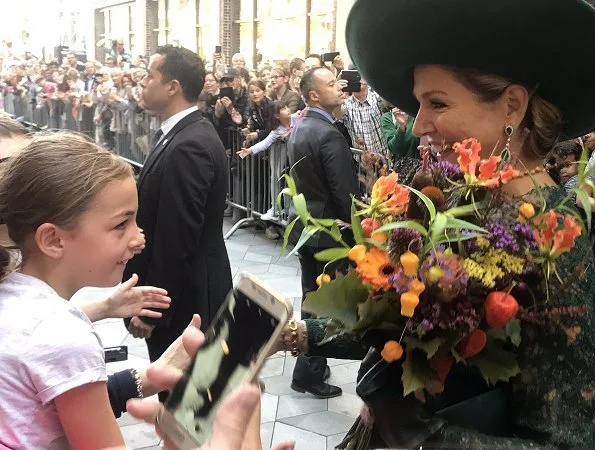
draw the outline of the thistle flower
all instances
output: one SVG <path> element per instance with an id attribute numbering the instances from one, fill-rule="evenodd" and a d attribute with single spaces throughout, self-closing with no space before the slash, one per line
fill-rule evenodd
<path id="1" fill-rule="evenodd" d="M 410 251 L 419 256 L 423 247 L 423 243 L 421 234 L 414 230 L 406 228 L 400 228 L 394 230 L 389 238 L 387 248 L 390 258 L 394 261 L 399 261 L 401 255 L 409 251 Z"/>

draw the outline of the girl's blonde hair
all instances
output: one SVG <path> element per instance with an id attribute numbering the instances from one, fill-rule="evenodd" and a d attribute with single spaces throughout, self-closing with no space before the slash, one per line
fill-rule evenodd
<path id="1" fill-rule="evenodd" d="M 0 221 L 6 224 L 9 236 L 19 250 L 23 251 L 26 239 L 35 233 L 38 227 L 46 222 L 68 229 L 72 229 L 81 215 L 87 211 L 96 195 L 110 182 L 133 176 L 132 168 L 124 161 L 82 135 L 69 132 L 56 133 L 35 135 L 30 143 L 22 151 L 12 158 L 0 179 Z M 0 279 L 6 276 L 11 260 L 8 249 L 0 246 Z"/>

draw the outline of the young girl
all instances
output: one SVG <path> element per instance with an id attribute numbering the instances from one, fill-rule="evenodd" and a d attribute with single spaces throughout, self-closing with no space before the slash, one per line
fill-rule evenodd
<path id="1" fill-rule="evenodd" d="M 247 142 L 258 142 L 264 140 L 271 128 L 267 128 L 270 121 L 270 116 L 272 101 L 266 97 L 266 90 L 265 83 L 259 79 L 254 79 L 248 85 L 248 93 L 250 102 L 247 114 L 247 121 L 248 127 L 242 130 Z"/>
<path id="2" fill-rule="evenodd" d="M 19 271 L 9 273 L 9 253 L 5 247 L 0 247 L 0 383 L 0 443 L 12 449 L 76 449 L 123 448 L 124 442 L 110 406 L 106 386 L 106 370 L 102 345 L 86 315 L 65 300 L 84 286 L 110 287 L 121 281 L 125 265 L 144 242 L 136 223 L 137 199 L 136 187 L 130 166 L 109 152 L 77 135 L 59 133 L 36 136 L 26 148 L 11 159 L 0 181 L 0 218 L 7 225 L 9 236 L 23 255 Z"/>
<path id="3" fill-rule="evenodd" d="M 288 107 L 282 101 L 274 101 L 270 107 L 271 111 L 269 115 L 271 118 L 267 127 L 270 132 L 263 140 L 248 148 L 243 148 L 237 153 L 243 160 L 250 155 L 255 155 L 263 152 L 269 149 L 274 143 L 287 139 L 296 120 L 297 113 L 292 115 Z M 276 209 L 276 198 L 280 191 L 279 178 L 287 162 L 287 156 L 286 151 L 271 154 L 269 160 L 271 177 L 269 177 L 270 183 L 270 201 L 268 211 L 261 216 L 261 220 L 267 221 L 278 216 Z M 270 239 L 274 240 L 279 238 L 280 234 L 274 225 L 269 225 L 265 231 L 266 236 Z"/>

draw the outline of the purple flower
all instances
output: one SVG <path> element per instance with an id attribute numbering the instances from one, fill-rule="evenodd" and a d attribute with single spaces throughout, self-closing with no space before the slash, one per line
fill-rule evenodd
<path id="1" fill-rule="evenodd" d="M 489 241 L 495 248 L 500 249 L 508 250 L 515 253 L 520 251 L 520 247 L 515 236 L 506 229 L 502 224 L 498 223 L 488 223 L 485 227 L 489 234 Z"/>
<path id="2" fill-rule="evenodd" d="M 535 248 L 535 241 L 534 237 L 533 232 L 529 224 L 516 223 L 513 227 L 513 231 L 517 236 L 524 244 L 530 248 Z"/>
<path id="3" fill-rule="evenodd" d="M 449 179 L 452 181 L 457 181 L 462 179 L 464 175 L 460 168 L 458 164 L 455 164 L 444 160 L 430 164 L 430 170 L 433 175 L 435 174 L 440 175 Z"/>
<path id="4" fill-rule="evenodd" d="M 414 253 L 420 255 L 423 245 L 423 241 L 420 233 L 414 230 L 406 228 L 398 228 L 400 229 L 395 229 L 389 239 L 387 247 L 389 255 L 394 261 L 398 261 L 401 255 L 409 250 Z"/>

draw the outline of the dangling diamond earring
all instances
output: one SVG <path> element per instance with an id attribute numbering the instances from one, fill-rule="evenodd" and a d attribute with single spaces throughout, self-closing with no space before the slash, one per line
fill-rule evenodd
<path id="1" fill-rule="evenodd" d="M 510 149 L 511 138 L 515 131 L 513 126 L 509 125 L 507 125 L 504 130 L 507 137 L 507 140 L 504 148 L 501 154 L 502 161 L 509 162 L 511 158 L 511 154 Z"/>

